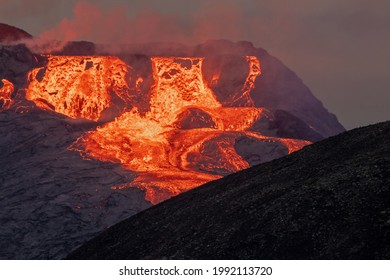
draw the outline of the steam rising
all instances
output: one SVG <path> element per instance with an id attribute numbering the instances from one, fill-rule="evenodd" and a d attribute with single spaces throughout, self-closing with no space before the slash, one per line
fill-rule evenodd
<path id="1" fill-rule="evenodd" d="M 89 0 L 92 2 L 35 0 L 6 0 L 1 2 L 0 17 L 4 22 L 20 27 L 41 39 L 29 43 L 30 48 L 39 53 L 61 49 L 64 43 L 58 40 L 90 40 L 96 42 L 116 44 L 140 43 L 152 41 L 171 41 L 184 43 L 190 45 L 201 43 L 208 39 L 247 40 L 268 50 L 293 69 L 324 102 L 330 110 L 336 112 L 346 126 L 350 128 L 390 118 L 388 107 L 390 81 L 388 72 L 390 40 L 388 35 L 390 26 L 390 2 L 386 0 L 369 1 L 365 0 L 340 0 L 318 1 L 298 0 L 288 4 L 281 0 L 268 1 L 250 0 L 216 0 L 212 1 L 148 0 Z M 364 114 L 360 113 L 363 104 L 370 109 Z M 58 41 L 48 41 L 49 37 Z M 39 34 L 42 29 L 47 31 Z"/>
<path id="2" fill-rule="evenodd" d="M 234 6 L 225 5 L 224 7 L 208 7 L 205 11 L 194 17 L 189 25 L 183 24 L 179 18 L 160 13 L 151 9 L 143 9 L 138 11 L 133 15 L 129 15 L 126 6 L 122 4 L 108 9 L 104 9 L 99 5 L 84 1 L 75 4 L 72 16 L 61 20 L 56 26 L 44 32 L 37 37 L 42 41 L 54 40 L 58 40 L 63 42 L 81 40 L 87 40 L 99 43 L 130 44 L 152 42 L 167 42 L 198 43 L 208 39 L 236 37 L 240 32 L 237 25 L 240 16 Z"/>

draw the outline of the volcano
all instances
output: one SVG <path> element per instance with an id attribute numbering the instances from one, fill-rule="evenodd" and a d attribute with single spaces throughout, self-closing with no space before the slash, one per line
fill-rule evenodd
<path id="1" fill-rule="evenodd" d="M 107 53 L 104 47 L 86 42 L 69 42 L 62 50 L 50 53 L 33 53 L 24 45 L 0 45 L 0 123 L 2 156 L 1 189 L 3 200 L 1 206 L 9 213 L 1 218 L 4 225 L 1 242 L 5 242 L 2 258 L 58 258 L 127 215 L 132 215 L 146 208 L 203 184 L 230 174 L 292 153 L 312 143 L 344 131 L 336 117 L 328 112 L 296 75 L 264 50 L 255 47 L 249 42 L 210 41 L 194 47 L 160 44 L 126 47 L 119 53 Z M 54 217 L 67 217 L 53 225 Z"/>

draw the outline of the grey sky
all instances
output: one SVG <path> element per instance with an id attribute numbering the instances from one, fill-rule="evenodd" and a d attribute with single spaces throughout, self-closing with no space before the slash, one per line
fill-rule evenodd
<path id="1" fill-rule="evenodd" d="M 250 40 L 255 46 L 264 48 L 277 57 L 298 74 L 330 111 L 336 114 L 347 129 L 390 119 L 390 35 L 390 0 L 297 0 L 293 1 L 233 0 L 194 1 L 186 0 L 90 0 L 86 3 L 74 0 L 63 1 L 41 0 L 0 0 L 0 21 L 19 27 L 35 35 L 47 35 L 97 41 L 108 41 L 125 42 L 155 40 L 176 40 L 191 44 L 199 43 L 207 39 Z"/>

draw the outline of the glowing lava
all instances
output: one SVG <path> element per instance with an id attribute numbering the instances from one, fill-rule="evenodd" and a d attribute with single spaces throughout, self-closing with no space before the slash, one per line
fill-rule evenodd
<path id="1" fill-rule="evenodd" d="M 31 71 L 29 75 L 29 84 L 26 95 L 26 98 L 33 101 L 39 107 L 45 109 L 52 110 L 72 118 L 83 118 L 95 121 L 102 119 L 109 119 L 121 113 L 131 105 L 131 95 L 132 91 L 129 86 L 131 67 L 116 57 L 61 56 L 55 56 L 47 55 L 47 67 L 37 68 Z"/>
<path id="2" fill-rule="evenodd" d="M 242 95 L 238 98 L 232 102 L 235 102 L 241 99 L 245 98 L 246 102 L 245 101 L 245 106 L 254 107 L 254 103 L 251 97 L 250 96 L 250 92 L 253 90 L 255 81 L 257 77 L 261 74 L 260 62 L 259 61 L 256 57 L 252 56 L 247 56 L 246 59 L 248 63 L 249 67 L 249 72 L 244 85 L 242 89 Z"/>
<path id="3" fill-rule="evenodd" d="M 0 89 L 0 112 L 2 111 L 9 110 L 12 104 L 13 104 L 13 100 L 11 97 L 11 96 L 14 91 L 14 84 L 5 79 L 2 79 L 3 86 Z"/>
<path id="4" fill-rule="evenodd" d="M 230 173 L 250 167 L 249 163 L 237 151 L 236 145 L 244 136 L 252 143 L 264 145 L 277 145 L 282 154 L 290 153 L 310 143 L 307 141 L 264 136 L 260 133 L 248 131 L 256 120 L 260 118 L 266 108 L 253 108 L 253 102 L 245 104 L 248 107 L 230 108 L 223 108 L 208 85 L 203 81 L 202 68 L 203 58 L 192 58 L 157 57 L 152 59 L 154 82 L 150 100 L 150 110 L 142 117 L 136 109 L 124 113 L 113 121 L 79 138 L 69 149 L 77 151 L 85 158 L 120 163 L 124 168 L 137 172 L 138 177 L 133 181 L 113 188 L 137 187 L 146 191 L 146 198 L 153 203 L 157 203 L 170 197 Z M 249 93 L 253 88 L 255 79 L 260 73 L 260 64 L 256 57 L 246 57 L 250 70 L 242 90 L 241 97 L 251 101 Z M 257 151 L 249 151 L 256 155 Z"/>
<path id="5" fill-rule="evenodd" d="M 92 159 L 120 164 L 123 168 L 135 172 L 137 177 L 129 183 L 111 187 L 115 189 L 134 187 L 144 190 L 149 201 L 156 203 L 210 181 L 251 166 L 295 151 L 310 143 L 309 141 L 266 136 L 261 132 L 269 126 L 269 118 L 273 113 L 265 108 L 256 108 L 251 97 L 251 92 L 255 86 L 255 81 L 261 73 L 260 62 L 255 56 L 244 57 L 248 67 L 248 75 L 239 90 L 235 84 L 229 94 L 219 93 L 225 104 L 217 98 L 211 87 L 217 85 L 224 72 L 210 73 L 210 83 L 206 82 L 203 77 L 202 67 L 205 57 L 154 57 L 150 59 L 152 73 L 146 71 L 141 73 L 116 57 L 70 56 L 56 56 L 46 55 L 47 63 L 45 67 L 33 69 L 29 74 L 29 83 L 25 96 L 42 109 L 54 111 L 72 118 L 82 118 L 94 121 L 105 121 L 105 124 L 83 135 L 68 148 L 78 152 L 85 159 Z M 9 109 L 13 102 L 11 95 L 14 90 L 13 84 L 6 80 L 2 80 L 4 85 L 0 90 L 0 111 Z M 145 87 L 148 92 L 144 95 Z M 229 107 L 222 107 L 222 103 Z M 150 89 L 151 78 L 153 83 Z"/>
<path id="6" fill-rule="evenodd" d="M 172 124 L 176 117 L 178 111 L 187 106 L 214 108 L 222 106 L 216 99 L 212 91 L 203 80 L 202 71 L 202 63 L 205 58 L 187 58 L 165 57 L 156 57 L 152 58 L 153 72 L 155 83 L 151 98 L 151 106 L 150 117 L 155 119 L 164 124 Z"/>

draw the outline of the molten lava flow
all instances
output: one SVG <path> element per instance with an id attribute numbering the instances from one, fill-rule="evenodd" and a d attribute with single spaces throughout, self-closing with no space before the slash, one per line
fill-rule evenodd
<path id="1" fill-rule="evenodd" d="M 3 86 L 0 89 L 0 112 L 3 111 L 10 109 L 11 105 L 13 104 L 13 100 L 11 97 L 11 96 L 14 91 L 14 84 L 5 79 L 2 79 Z"/>
<path id="2" fill-rule="evenodd" d="M 150 117 L 157 120 L 164 125 L 170 125 L 176 118 L 178 111 L 187 106 L 214 108 L 222 106 L 216 99 L 212 91 L 203 80 L 202 69 L 202 63 L 205 58 L 186 58 L 164 57 L 156 57 L 152 58 L 153 66 L 153 73 L 155 84 L 150 101 L 151 105 Z"/>
<path id="3" fill-rule="evenodd" d="M 213 115 L 213 119 L 216 121 L 218 129 L 224 131 L 244 131 L 249 129 L 253 124 L 255 120 L 259 118 L 262 114 L 264 110 L 263 108 L 237 107 L 236 108 L 218 108 L 207 111 Z"/>
<path id="4" fill-rule="evenodd" d="M 140 94 L 150 86 L 150 72 L 139 73 L 117 57 L 65 56 L 53 56 L 47 55 L 47 66 L 31 70 L 29 74 L 29 85 L 26 92 L 26 98 L 33 101 L 40 108 L 57 112 L 72 118 L 82 118 L 95 121 L 106 121 L 104 125 L 83 135 L 68 148 L 79 153 L 85 159 L 92 159 L 120 164 L 123 168 L 135 172 L 137 177 L 130 182 L 111 188 L 116 189 L 135 187 L 145 191 L 147 199 L 155 204 L 173 196 L 215 179 L 251 166 L 295 151 L 311 143 L 308 141 L 267 136 L 262 134 L 263 130 L 274 136 L 268 129 L 271 112 L 265 108 L 256 108 L 250 94 L 255 86 L 255 80 L 261 73 L 259 60 L 253 56 L 245 57 L 249 70 L 243 86 L 229 95 L 230 100 L 223 107 L 210 87 L 203 79 L 202 64 L 205 58 L 195 57 L 151 57 L 153 84 L 145 99 Z M 13 102 L 11 96 L 14 90 L 13 84 L 3 79 L 3 86 L 0 90 L 0 111 L 9 109 Z M 217 85 L 222 73 L 212 73 L 210 85 Z M 24 112 L 25 107 L 18 107 L 19 112 Z"/>
<path id="5" fill-rule="evenodd" d="M 217 179 L 224 175 L 250 167 L 248 162 L 244 157 L 247 150 L 242 150 L 242 155 L 237 152 L 236 144 L 244 137 L 257 145 L 277 144 L 285 155 L 310 143 L 306 141 L 265 136 L 260 133 L 248 131 L 263 114 L 264 108 L 253 108 L 253 102 L 245 104 L 248 107 L 230 108 L 223 108 L 208 85 L 203 81 L 202 68 L 203 58 L 192 58 L 156 57 L 152 60 L 154 83 L 150 100 L 150 111 L 141 117 L 136 108 L 124 113 L 113 121 L 79 138 L 69 149 L 80 152 L 83 157 L 121 164 L 124 168 L 137 172 L 137 178 L 129 183 L 113 187 L 113 189 L 135 187 L 145 190 L 147 200 L 156 203 L 212 180 Z M 242 89 L 242 96 L 251 101 L 249 93 L 254 87 L 254 81 L 260 73 L 260 64 L 256 57 L 247 57 L 249 74 Z M 259 151 L 248 151 L 256 156 Z"/>
<path id="6" fill-rule="evenodd" d="M 287 149 L 288 150 L 288 154 L 290 154 L 301 149 L 305 146 L 312 144 L 312 142 L 305 140 L 286 138 L 272 137 L 264 136 L 258 133 L 254 132 L 246 132 L 246 134 L 254 138 L 271 142 L 279 142 L 284 145 Z"/>
<path id="7" fill-rule="evenodd" d="M 104 161 L 108 161 L 122 164 L 125 168 L 136 171 L 147 171 L 160 170 L 169 167 L 169 163 L 166 160 L 166 149 L 170 146 L 163 134 L 164 131 L 161 125 L 156 121 L 141 117 L 135 109 L 130 112 L 126 112 L 114 121 L 103 126 L 81 138 L 71 146 L 71 149 L 78 149 L 80 143 L 84 148 L 89 157 Z"/>
<path id="8" fill-rule="evenodd" d="M 260 76 L 261 72 L 260 63 L 257 57 L 253 56 L 246 56 L 246 60 L 248 63 L 249 69 L 248 76 L 247 76 L 243 87 L 242 88 L 242 95 L 232 101 L 236 102 L 240 100 L 240 99 L 244 99 L 245 101 L 243 106 L 254 107 L 254 103 L 250 95 L 250 92 L 254 89 L 255 85 L 254 84 L 257 77 Z"/>
<path id="9" fill-rule="evenodd" d="M 26 98 L 32 101 L 41 108 L 52 110 L 68 116 L 72 118 L 83 118 L 96 121 L 102 118 L 102 114 L 110 108 L 112 114 L 118 114 L 123 112 L 131 102 L 130 91 L 127 80 L 130 67 L 118 58 L 114 57 L 62 56 L 54 56 L 46 56 L 48 61 L 46 67 L 38 68 L 31 71 L 29 75 L 30 82 L 26 94 Z M 114 98 L 120 99 L 123 104 L 122 108 L 113 108 L 117 102 L 113 102 Z"/>

